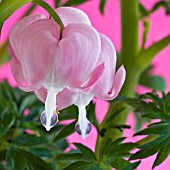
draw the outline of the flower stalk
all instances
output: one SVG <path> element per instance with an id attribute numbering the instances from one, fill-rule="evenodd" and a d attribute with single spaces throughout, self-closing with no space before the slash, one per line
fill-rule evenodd
<path id="1" fill-rule="evenodd" d="M 132 0 L 130 4 L 127 0 L 121 0 L 121 19 L 122 25 L 121 23 L 122 30 L 122 46 L 120 60 L 119 66 L 120 65 L 124 64 L 125 67 L 127 72 L 125 83 L 121 91 L 121 95 L 124 96 L 132 97 L 134 94 L 136 85 L 137 85 L 139 78 L 140 74 L 140 70 L 134 65 L 134 60 L 136 60 L 138 55 L 139 50 L 138 41 L 138 21 L 139 17 L 138 4 L 138 0 Z M 98 134 L 98 137 L 96 145 L 96 155 L 100 160 L 100 154 L 104 148 L 101 146 L 105 146 L 105 144 L 111 136 L 113 141 L 120 137 L 121 137 L 122 132 L 121 134 L 118 130 L 108 129 L 104 137 L 100 137 Z M 126 122 L 127 116 L 130 110 L 126 109 L 115 121 L 115 124 L 123 124 Z M 123 107 L 124 104 L 120 104 L 119 108 Z M 132 78 L 133 76 L 133 80 L 132 82 Z M 107 114 L 105 118 L 108 116 Z M 107 112 L 110 113 L 112 112 Z"/>

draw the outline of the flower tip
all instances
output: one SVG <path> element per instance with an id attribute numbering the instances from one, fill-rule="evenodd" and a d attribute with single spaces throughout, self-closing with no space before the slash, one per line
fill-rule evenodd
<path id="1" fill-rule="evenodd" d="M 86 134 L 82 134 L 81 136 L 83 137 L 81 138 L 85 140 L 86 138 Z"/>
<path id="2" fill-rule="evenodd" d="M 46 127 L 46 131 L 50 131 L 51 127 L 46 126 L 45 129 Z"/>

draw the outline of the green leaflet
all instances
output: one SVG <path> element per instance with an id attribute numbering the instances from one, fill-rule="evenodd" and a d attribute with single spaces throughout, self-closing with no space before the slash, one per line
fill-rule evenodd
<path id="1" fill-rule="evenodd" d="M 0 4 L 0 17 L 1 15 L 0 20 L 0 25 L 2 25 L 4 21 L 8 19 L 17 9 L 28 3 L 32 1 L 33 0 L 14 0 L 16 1 L 10 0 L 3 0 Z"/>
<path id="2" fill-rule="evenodd" d="M 159 122 L 150 124 L 148 127 L 136 133 L 135 136 L 142 135 L 146 135 L 148 136 L 143 139 L 142 138 L 142 143 L 141 145 L 139 140 L 138 142 L 139 146 L 137 147 L 141 150 L 138 151 L 129 158 L 132 160 L 141 159 L 146 158 L 157 153 L 158 153 L 154 163 L 153 168 L 157 166 L 163 162 L 168 156 L 170 152 L 170 143 L 169 145 L 170 137 L 170 110 L 169 112 L 170 106 L 170 93 L 165 94 L 163 92 L 161 97 L 159 96 L 155 93 L 148 93 L 144 95 L 139 96 L 145 103 L 145 107 L 141 109 L 139 107 L 138 111 L 140 111 L 143 116 L 144 117 L 153 119 L 157 119 L 161 120 Z M 149 101 L 151 102 L 145 102 L 146 99 L 147 99 L 151 100 Z"/>
<path id="3" fill-rule="evenodd" d="M 2 27 L 5 20 L 7 20 L 17 9 L 30 2 L 32 2 L 44 8 L 56 22 L 60 25 L 61 30 L 61 32 L 64 27 L 64 26 L 60 18 L 50 5 L 45 2 L 46 1 L 40 0 L 14 0 L 16 1 L 10 0 L 3 0 L 0 4 L 0 31 Z"/>
<path id="4" fill-rule="evenodd" d="M 100 11 L 104 16 L 104 11 L 107 0 L 100 0 L 100 6 L 99 4 Z"/>

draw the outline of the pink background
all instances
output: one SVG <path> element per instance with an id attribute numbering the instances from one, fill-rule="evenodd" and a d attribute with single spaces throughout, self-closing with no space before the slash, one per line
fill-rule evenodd
<path id="1" fill-rule="evenodd" d="M 91 20 L 94 27 L 99 31 L 107 35 L 112 41 L 114 43 L 117 50 L 120 50 L 121 35 L 120 26 L 120 0 L 108 0 L 105 11 L 105 16 L 101 15 L 98 9 L 99 4 L 99 0 L 89 0 L 89 2 L 83 5 L 79 6 L 79 10 L 80 9 L 87 13 Z M 146 45 L 148 46 L 154 42 L 167 35 L 170 34 L 170 17 L 167 17 L 163 8 L 161 8 L 151 15 L 150 19 L 151 21 L 151 28 L 149 33 L 148 40 Z M 170 47 L 168 47 L 157 55 L 154 60 L 153 63 L 155 67 L 153 74 L 159 75 L 163 76 L 166 81 L 166 91 L 170 91 L 170 78 L 169 74 L 170 70 Z M 94 150 L 95 143 L 97 134 L 95 129 L 93 127 L 92 133 L 85 139 L 87 140 L 83 140 L 76 134 L 74 134 L 68 138 L 70 142 L 80 142 L 84 144 Z M 19 10 L 5 22 L 5 26 L 3 28 L 2 37 L 1 41 L 4 41 L 13 25 L 18 20 L 20 15 L 28 6 L 28 4 Z M 0 70 L 0 79 L 8 78 L 11 84 L 15 85 L 15 82 L 12 76 L 10 71 L 9 64 L 5 64 L 7 65 L 2 66 Z M 100 122 L 102 120 L 107 110 L 108 104 L 109 103 L 105 102 L 97 101 L 97 115 Z M 154 161 L 155 156 L 150 157 L 150 158 L 142 160 L 142 162 L 138 168 L 138 170 L 151 170 L 152 165 Z M 155 168 L 155 170 L 170 170 L 170 156 L 163 164 Z M 133 133 L 133 129 L 131 130 L 125 130 L 124 136 L 128 137 L 127 141 L 135 141 L 136 139 L 132 137 Z M 142 4 L 144 4 L 149 10 L 153 5 L 157 0 L 141 0 Z M 130 114 L 126 123 L 134 125 L 134 118 L 132 114 Z M 141 38 L 141 34 L 143 30 L 141 22 L 139 25 L 140 29 L 140 40 Z M 39 8 L 36 12 L 37 13 L 45 12 L 43 9 Z M 149 91 L 142 88 L 142 92 Z"/>

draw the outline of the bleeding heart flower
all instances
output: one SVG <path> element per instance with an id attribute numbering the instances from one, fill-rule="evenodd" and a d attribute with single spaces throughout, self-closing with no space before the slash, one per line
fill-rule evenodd
<path id="1" fill-rule="evenodd" d="M 24 18 L 17 23 L 12 30 L 9 37 L 9 52 L 12 58 L 11 65 L 12 73 L 20 88 L 25 91 L 34 91 L 36 92 L 42 88 L 47 89 L 47 94 L 45 102 L 45 110 L 42 114 L 41 121 L 47 130 L 54 126 L 58 120 L 58 116 L 56 114 L 56 95 L 65 88 L 81 90 L 89 88 L 95 84 L 103 73 L 104 69 L 104 64 L 96 65 L 100 54 L 101 48 L 100 36 L 96 30 L 92 27 L 88 18 L 83 12 L 77 9 L 68 7 L 61 7 L 56 10 L 63 22 L 65 27 L 62 33 L 62 37 L 60 39 L 60 28 L 56 22 L 44 15 L 33 15 Z"/>
<path id="2" fill-rule="evenodd" d="M 85 106 L 95 97 L 102 99 L 111 99 L 116 97 L 122 86 L 125 78 L 125 71 L 122 66 L 115 75 L 116 55 L 114 47 L 108 38 L 100 34 L 92 27 L 89 19 L 85 13 L 77 9 L 69 7 L 62 7 L 55 10 L 60 17 L 65 27 L 60 38 L 60 28 L 56 22 L 44 15 L 34 15 L 26 17 L 18 22 L 11 31 L 9 38 L 9 52 L 12 58 L 11 65 L 12 73 L 20 88 L 25 91 L 34 91 L 39 98 L 45 103 L 45 110 L 41 116 L 41 121 L 43 125 L 48 130 L 56 124 L 58 120 L 58 116 L 55 110 L 59 110 L 73 104 L 77 105 L 80 113 L 78 123 L 76 127 L 77 132 L 84 137 L 92 129 L 86 117 L 86 113 Z"/>

